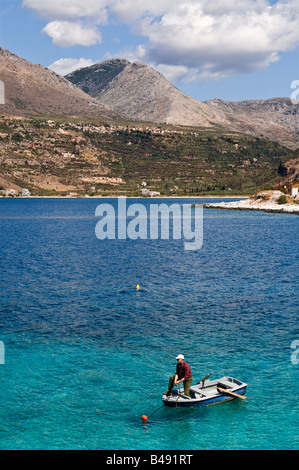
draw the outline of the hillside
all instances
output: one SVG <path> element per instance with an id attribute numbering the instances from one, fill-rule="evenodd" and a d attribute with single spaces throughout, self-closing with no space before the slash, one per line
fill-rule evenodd
<path id="1" fill-rule="evenodd" d="M 289 181 L 292 175 L 298 175 L 298 154 L 289 150 L 296 145 L 296 129 L 297 107 L 291 107 L 287 99 L 276 99 L 259 102 L 230 103 L 219 100 L 202 103 L 185 95 L 152 68 L 138 62 L 133 64 L 125 60 L 114 60 L 76 71 L 69 76 L 78 86 L 42 66 L 33 64 L 0 48 L 0 79 L 5 85 L 5 103 L 0 108 L 0 190 L 19 192 L 25 187 L 34 195 L 62 195 L 73 194 L 116 195 L 120 194 L 138 196 L 148 194 L 152 191 L 169 196 L 232 194 L 248 195 Z"/>
<path id="2" fill-rule="evenodd" d="M 262 137 L 268 138 L 282 143 L 290 148 L 295 150 L 299 145 L 299 107 L 292 104 L 290 98 L 274 98 L 266 100 L 249 100 L 238 102 L 229 102 L 218 99 L 205 102 L 224 113 L 226 117 L 230 122 L 231 127 L 240 131 L 254 134 L 258 134 Z"/>
<path id="3" fill-rule="evenodd" d="M 129 116 L 134 120 L 179 125 L 193 125 L 205 127 L 213 127 L 212 121 L 217 119 L 216 114 L 212 108 L 184 94 L 163 77 L 160 73 L 140 62 L 131 63 L 125 60 L 113 59 L 96 65 L 78 70 L 66 76 L 68 80 L 92 96 L 109 105 L 114 109 Z"/>
<path id="4" fill-rule="evenodd" d="M 168 126 L 158 127 L 108 125 L 95 120 L 89 123 L 62 118 L 49 121 L 41 118 L 17 118 L 2 116 L 0 120 L 0 189 L 28 188 L 32 195 L 66 195 L 70 193 L 80 195 L 122 195 L 140 196 L 148 191 L 154 191 L 167 196 L 252 194 L 266 187 L 271 188 L 282 180 L 279 170 L 290 160 L 290 150 L 277 143 L 238 133 L 204 130 L 200 131 L 186 128 L 174 129 Z"/>
<path id="5" fill-rule="evenodd" d="M 0 80 L 5 84 L 5 104 L 1 105 L 0 111 L 13 115 L 25 115 L 40 114 L 57 116 L 61 115 L 84 116 L 100 116 L 104 119 L 123 119 L 124 117 L 107 106 L 92 98 L 67 80 L 49 69 L 40 65 L 34 64 L 23 59 L 0 47 Z"/>
<path id="6" fill-rule="evenodd" d="M 218 127 L 248 133 L 273 140 L 294 149 L 299 146 L 298 131 L 299 107 L 292 104 L 289 98 L 275 98 L 270 100 L 256 101 L 230 102 L 217 99 L 203 102 L 194 99 L 181 92 L 154 69 L 140 62 L 131 63 L 127 60 L 113 59 L 75 71 L 65 77 L 93 97 L 110 106 L 117 111 L 125 114 L 133 119 L 151 122 L 178 125 L 206 127 Z"/>

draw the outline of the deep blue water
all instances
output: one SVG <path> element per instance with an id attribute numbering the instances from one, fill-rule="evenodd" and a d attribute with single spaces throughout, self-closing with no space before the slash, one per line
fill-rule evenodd
<path id="1" fill-rule="evenodd" d="M 291 361 L 291 343 L 299 338 L 298 304 L 299 258 L 298 238 L 299 217 L 294 215 L 242 211 L 204 210 L 204 244 L 200 251 L 185 251 L 182 240 L 98 240 L 95 235 L 95 208 L 102 202 L 117 205 L 117 199 L 1 199 L 0 204 L 0 294 L 0 340 L 5 344 L 5 364 L 0 366 L 0 449 L 194 450 L 199 449 L 299 449 L 298 419 L 299 415 L 298 392 L 299 366 Z M 213 370 L 213 378 L 230 375 L 248 383 L 247 401 L 237 400 L 216 406 L 186 410 L 161 407 L 144 426 L 140 417 L 151 414 L 162 405 L 161 397 L 175 368 L 175 355 L 184 353 L 197 381 Z M 147 205 L 160 202 L 191 203 L 198 200 L 143 200 L 127 200 L 127 205 L 137 201 Z"/>

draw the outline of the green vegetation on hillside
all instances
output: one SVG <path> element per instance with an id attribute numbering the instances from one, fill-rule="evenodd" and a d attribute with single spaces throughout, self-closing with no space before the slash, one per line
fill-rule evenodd
<path id="1" fill-rule="evenodd" d="M 276 143 L 261 139 L 237 134 L 231 135 L 206 131 L 200 132 L 194 132 L 162 134 L 155 134 L 148 131 L 119 131 L 111 135 L 98 135 L 88 132 L 84 132 L 95 147 L 105 151 L 111 158 L 109 166 L 114 175 L 121 177 L 129 183 L 135 183 L 145 180 L 148 185 L 164 194 L 177 187 L 176 194 L 187 194 L 213 193 L 224 194 L 250 194 L 266 187 L 271 187 L 279 181 L 278 168 L 281 162 L 287 159 L 290 151 Z"/>
<path id="2" fill-rule="evenodd" d="M 21 181 L 23 187 L 28 187 L 33 194 L 67 194 L 72 191 L 81 194 L 115 195 L 119 194 L 140 196 L 144 181 L 148 190 L 158 192 L 162 195 L 237 195 L 250 195 L 262 189 L 271 188 L 281 180 L 279 170 L 290 157 L 290 150 L 274 142 L 242 134 L 200 129 L 135 126 L 103 123 L 90 124 L 55 120 L 50 121 L 39 118 L 14 119 L 3 116 L 0 120 L 0 166 L 1 176 L 12 182 Z"/>

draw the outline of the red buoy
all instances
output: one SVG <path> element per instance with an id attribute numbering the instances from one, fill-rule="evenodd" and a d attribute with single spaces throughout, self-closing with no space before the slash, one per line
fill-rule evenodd
<path id="1" fill-rule="evenodd" d="M 142 415 L 141 417 L 144 422 L 148 420 L 148 417 L 146 415 Z"/>

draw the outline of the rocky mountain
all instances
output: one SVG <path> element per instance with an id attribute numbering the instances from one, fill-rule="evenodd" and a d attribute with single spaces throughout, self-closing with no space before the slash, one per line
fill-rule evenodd
<path id="1" fill-rule="evenodd" d="M 110 106 L 119 112 L 125 113 L 133 119 L 157 123 L 162 123 L 187 126 L 192 125 L 204 127 L 212 127 L 214 122 L 219 123 L 219 110 L 204 103 L 199 102 L 183 93 L 169 82 L 158 72 L 152 68 L 140 62 L 131 63 L 127 60 L 113 59 L 92 66 L 75 71 L 66 76 L 67 79 L 93 97 Z"/>
<path id="2" fill-rule="evenodd" d="M 1 104 L 0 111 L 12 115 L 20 115 L 45 114 L 57 116 L 64 115 L 85 116 L 99 116 L 104 119 L 123 119 L 124 117 L 106 105 L 93 98 L 71 83 L 51 70 L 43 66 L 34 64 L 0 47 L 0 79 L 3 83 L 5 88 L 5 104 Z"/>
<path id="3" fill-rule="evenodd" d="M 45 67 L 31 63 L 0 47 L 0 79 L 5 85 L 5 104 L 1 104 L 0 110 L 10 115 L 24 116 L 29 115 L 73 116 L 78 117 L 96 116 L 105 120 L 130 120 L 173 125 L 198 127 L 246 133 L 276 141 L 293 150 L 299 147 L 298 132 L 299 107 L 291 103 L 289 98 L 274 98 L 269 100 L 257 101 L 229 102 L 217 99 L 203 102 L 194 99 L 183 93 L 158 72 L 152 68 L 140 62 L 131 62 L 121 59 L 110 60 L 73 72 L 65 78 Z"/>
<path id="4" fill-rule="evenodd" d="M 217 99 L 206 102 L 209 106 L 217 108 L 219 112 L 223 113 L 228 121 L 230 127 L 241 132 L 250 133 L 254 135 L 258 135 L 281 143 L 292 149 L 298 148 L 299 144 L 299 109 L 298 105 L 294 105 L 289 98 L 274 98 L 266 100 L 250 100 L 238 102 L 230 102 Z"/>
<path id="5" fill-rule="evenodd" d="M 229 102 L 217 99 L 203 102 L 194 99 L 183 93 L 168 81 L 158 72 L 152 68 L 140 62 L 131 63 L 127 60 L 113 59 L 75 71 L 66 76 L 67 79 L 93 97 L 116 110 L 129 116 L 133 119 L 151 122 L 177 125 L 207 127 L 220 127 L 264 137 L 277 141 L 293 149 L 299 147 L 298 132 L 299 107 L 292 104 L 290 99 L 284 98 L 276 98 L 268 100 L 258 101 Z"/>

